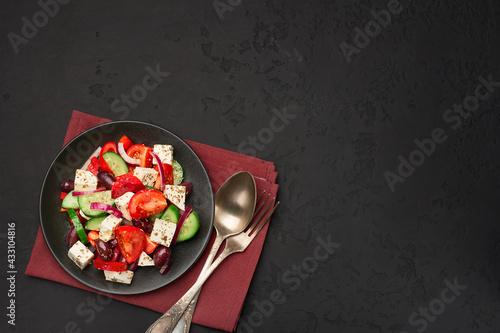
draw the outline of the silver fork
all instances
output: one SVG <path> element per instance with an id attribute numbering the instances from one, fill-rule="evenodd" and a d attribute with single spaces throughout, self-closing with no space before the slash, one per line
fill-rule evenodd
<path id="1" fill-rule="evenodd" d="M 174 328 L 173 333 L 187 333 L 189 332 L 193 316 L 199 295 L 199 291 L 190 303 Z M 267 211 L 272 202 L 272 199 L 266 207 L 262 209 L 270 197 L 270 193 L 264 198 L 266 191 L 265 189 L 259 196 L 257 200 L 258 205 L 257 206 L 252 217 L 252 221 L 260 220 Z M 219 244 L 214 251 L 214 248 L 210 253 L 200 273 L 199 277 L 203 276 L 203 275 L 207 270 L 213 262 L 218 249 L 219 249 L 220 243 Z"/>
<path id="2" fill-rule="evenodd" d="M 279 202 L 269 211 L 269 206 L 275 200 L 274 198 L 266 208 L 267 215 L 262 220 L 256 219 L 247 230 L 237 235 L 232 236 L 226 239 L 226 246 L 220 255 L 207 270 L 203 275 L 199 277 L 195 284 L 186 292 L 176 304 L 149 327 L 146 333 L 171 333 L 184 312 L 204 283 L 221 262 L 233 253 L 242 252 L 246 249 L 263 227 L 267 223 L 279 204 Z"/>

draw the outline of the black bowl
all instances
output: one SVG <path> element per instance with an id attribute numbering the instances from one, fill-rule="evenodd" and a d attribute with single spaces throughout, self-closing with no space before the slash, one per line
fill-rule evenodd
<path id="1" fill-rule="evenodd" d="M 148 292 L 167 285 L 184 274 L 201 256 L 209 240 L 212 231 L 214 211 L 214 199 L 212 187 L 207 173 L 201 161 L 194 151 L 180 138 L 174 134 L 160 127 L 147 123 L 135 121 L 117 121 L 97 126 L 79 135 L 67 144 L 55 158 L 46 175 L 42 187 L 39 206 L 41 228 L 47 244 L 54 257 L 64 270 L 77 280 L 87 286 L 100 291 L 113 294 L 128 295 Z M 131 284 L 129 285 L 105 281 L 103 272 L 89 266 L 82 270 L 68 258 L 69 247 L 66 242 L 66 236 L 70 226 L 67 213 L 61 212 L 60 187 L 63 179 L 74 179 L 75 170 L 81 167 L 96 148 L 110 141 L 118 142 L 122 135 L 126 135 L 134 143 L 140 143 L 149 146 L 156 144 L 171 144 L 174 148 L 174 158 L 180 163 L 184 170 L 184 181 L 189 181 L 192 185 L 192 192 L 186 203 L 190 205 L 198 213 L 200 220 L 200 228 L 195 236 L 191 239 L 172 246 L 172 264 L 170 270 L 164 275 L 160 274 L 158 269 L 154 267 L 140 267 L 136 270 Z"/>

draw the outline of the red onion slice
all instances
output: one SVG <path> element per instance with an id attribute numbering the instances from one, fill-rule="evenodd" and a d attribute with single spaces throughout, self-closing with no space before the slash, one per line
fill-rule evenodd
<path id="1" fill-rule="evenodd" d="M 74 196 L 79 196 L 83 195 L 96 193 L 106 191 L 105 187 L 104 189 L 101 189 L 89 191 L 75 191 L 71 194 Z"/>
<path id="2" fill-rule="evenodd" d="M 90 208 L 93 209 L 97 210 L 101 210 L 113 215 L 116 217 L 120 218 L 122 215 L 122 213 L 116 208 L 112 206 L 105 203 L 95 202 L 94 202 L 90 204 Z"/>
<path id="3" fill-rule="evenodd" d="M 179 233 L 182 226 L 186 219 L 192 211 L 192 210 L 191 206 L 187 205 L 181 217 L 178 222 L 171 244 L 175 244 Z"/>
<path id="4" fill-rule="evenodd" d="M 79 212 L 79 215 L 85 220 L 80 219 L 81 223 L 82 221 L 86 223 L 86 221 L 90 220 L 90 217 L 86 216 L 81 210 L 77 211 Z"/>
<path id="5" fill-rule="evenodd" d="M 140 165 L 140 161 L 141 160 L 132 158 L 126 154 L 123 144 L 119 142 L 117 147 L 119 155 L 124 159 L 126 163 L 133 165 Z"/>
<path id="6" fill-rule="evenodd" d="M 166 184 L 165 177 L 165 173 L 162 162 L 161 161 L 158 155 L 152 152 L 151 153 L 152 157 L 153 156 L 157 163 L 160 175 L 161 183 L 160 190 L 163 192 L 165 189 L 165 182 Z"/>
<path id="7" fill-rule="evenodd" d="M 88 167 L 90 163 L 92 158 L 95 157 L 99 157 L 100 153 L 102 148 L 99 146 L 92 154 L 84 164 L 81 168 L 81 170 L 87 170 Z"/>

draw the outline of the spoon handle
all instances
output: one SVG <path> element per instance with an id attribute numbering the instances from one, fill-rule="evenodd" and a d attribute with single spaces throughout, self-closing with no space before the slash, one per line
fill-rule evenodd
<path id="1" fill-rule="evenodd" d="M 194 312 L 199 294 L 199 292 L 197 292 L 193 299 L 189 304 L 184 313 L 178 322 L 173 332 L 176 333 L 188 333 L 191 325 Z M 199 278 L 205 273 L 212 263 L 214 259 L 216 254 L 225 238 L 220 236 L 217 234 L 211 249 L 209 253 L 205 263 L 200 273 Z"/>
<path id="2" fill-rule="evenodd" d="M 154 323 L 149 327 L 146 333 L 172 333 L 177 323 L 190 303 L 204 283 L 212 273 L 224 259 L 234 252 L 224 249 L 220 256 L 216 259 L 203 275 L 199 277 L 195 284 L 191 287 L 177 303 Z"/>
<path id="3" fill-rule="evenodd" d="M 199 277 L 200 277 L 206 272 L 213 262 L 216 255 L 221 245 L 225 238 L 221 236 L 217 235 L 212 246 L 211 250 L 201 271 Z"/>

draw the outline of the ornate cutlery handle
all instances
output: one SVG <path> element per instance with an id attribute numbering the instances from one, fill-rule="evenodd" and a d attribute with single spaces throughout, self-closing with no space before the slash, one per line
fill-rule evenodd
<path id="1" fill-rule="evenodd" d="M 183 315 L 178 322 L 173 332 L 176 333 L 188 333 L 190 328 L 195 308 L 199 294 L 199 291 L 198 291 L 186 309 Z M 204 265 L 200 273 L 199 278 L 205 273 L 212 263 L 221 245 L 225 238 L 217 235 L 212 246 L 211 250 L 208 255 Z"/>
<path id="2" fill-rule="evenodd" d="M 232 253 L 226 249 L 221 254 L 207 270 L 206 273 L 199 277 L 197 281 L 184 295 L 176 304 L 149 327 L 146 333 L 172 333 L 177 323 L 192 300 L 207 279 L 223 260 Z"/>

